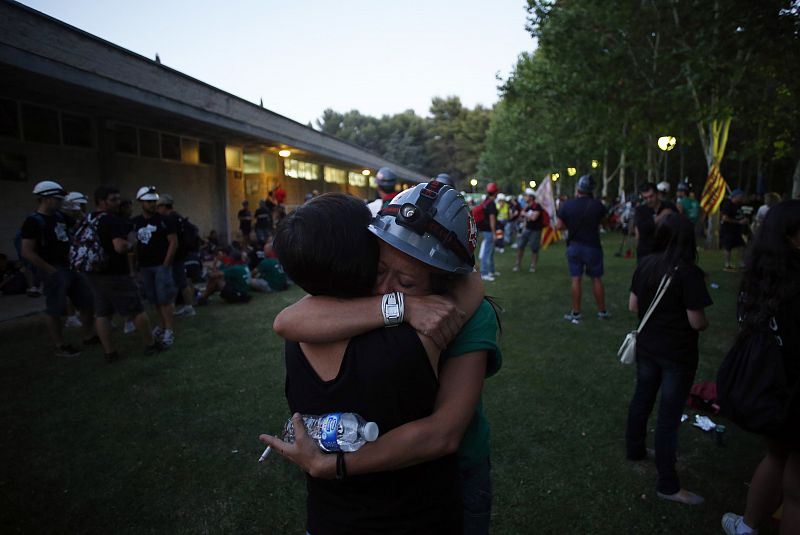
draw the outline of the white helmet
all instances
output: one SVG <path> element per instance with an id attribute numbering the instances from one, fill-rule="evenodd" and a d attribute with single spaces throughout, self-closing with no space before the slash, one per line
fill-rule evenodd
<path id="1" fill-rule="evenodd" d="M 83 194 L 79 192 L 76 191 L 68 193 L 65 200 L 69 202 L 73 203 L 77 205 L 84 205 L 88 204 L 88 198 Z"/>
<path id="2" fill-rule="evenodd" d="M 139 201 L 158 201 L 159 197 L 155 186 L 144 186 L 139 188 L 136 195 L 136 199 Z"/>
<path id="3" fill-rule="evenodd" d="M 506 199 L 505 195 L 502 193 L 498 193 L 496 197 L 496 200 L 499 201 L 505 201 Z"/>
<path id="4" fill-rule="evenodd" d="M 33 193 L 34 194 L 40 197 L 52 197 L 62 199 L 68 194 L 61 185 L 53 181 L 46 180 L 38 183 L 34 186 Z"/>
<path id="5" fill-rule="evenodd" d="M 528 196 L 535 196 L 535 190 L 531 188 L 526 188 L 525 191 L 525 195 Z"/>
<path id="6" fill-rule="evenodd" d="M 666 181 L 662 181 L 657 184 L 657 190 L 660 192 L 665 193 L 669 193 L 670 191 L 670 184 Z"/>

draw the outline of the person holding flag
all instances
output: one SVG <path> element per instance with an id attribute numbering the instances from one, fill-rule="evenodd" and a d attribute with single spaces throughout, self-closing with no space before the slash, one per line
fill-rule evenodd
<path id="1" fill-rule="evenodd" d="M 545 251 L 550 244 L 561 239 L 561 234 L 556 224 L 556 219 L 557 209 L 550 176 L 548 174 L 535 193 L 537 201 L 542 207 L 544 211 L 544 219 L 542 222 L 541 249 Z"/>

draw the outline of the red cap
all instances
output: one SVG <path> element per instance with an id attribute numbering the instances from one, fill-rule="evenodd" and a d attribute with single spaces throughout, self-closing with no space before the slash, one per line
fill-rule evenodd
<path id="1" fill-rule="evenodd" d="M 486 189 L 487 193 L 494 193 L 498 192 L 498 187 L 496 183 L 492 182 L 488 184 Z"/>

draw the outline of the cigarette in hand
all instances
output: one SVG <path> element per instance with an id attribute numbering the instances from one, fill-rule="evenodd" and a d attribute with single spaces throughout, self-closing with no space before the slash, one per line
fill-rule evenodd
<path id="1" fill-rule="evenodd" d="M 271 446 L 267 446 L 267 447 L 262 454 L 258 460 L 258 463 L 262 463 L 266 459 L 269 454 L 271 450 Z"/>

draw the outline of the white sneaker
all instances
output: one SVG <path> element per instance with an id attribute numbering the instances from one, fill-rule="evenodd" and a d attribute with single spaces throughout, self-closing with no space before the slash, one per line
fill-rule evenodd
<path id="1" fill-rule="evenodd" d="M 484 281 L 490 281 L 492 282 L 496 280 L 495 277 L 490 274 L 486 275 L 481 275 L 481 279 Z"/>
<path id="2" fill-rule="evenodd" d="M 136 331 L 136 327 L 133 321 L 125 321 L 124 325 L 123 332 L 126 335 L 132 333 Z"/>
<path id="3" fill-rule="evenodd" d="M 529 268 L 529 272 L 534 273 L 536 272 L 536 267 L 533 267 L 533 266 Z"/>
<path id="4" fill-rule="evenodd" d="M 502 254 L 503 254 L 505 250 L 503 249 L 505 248 L 498 248 L 497 251 Z"/>
<path id="5" fill-rule="evenodd" d="M 163 335 L 164 331 L 160 326 L 156 326 L 152 331 L 152 335 L 155 340 L 160 341 Z"/>
<path id="6" fill-rule="evenodd" d="M 192 305 L 185 305 L 175 311 L 174 316 L 177 317 L 185 316 L 187 317 L 196 316 L 196 311 Z"/>
<path id="7" fill-rule="evenodd" d="M 519 266 L 515 266 L 517 265 L 513 266 L 512 271 L 513 272 L 518 272 L 519 270 Z"/>
<path id="8" fill-rule="evenodd" d="M 748 534 L 752 534 L 757 535 L 758 531 L 759 530 L 751 528 L 744 523 L 743 516 L 728 512 L 724 514 L 721 522 L 723 529 L 727 535 Z"/>
<path id="9" fill-rule="evenodd" d="M 162 332 L 160 341 L 163 345 L 167 347 L 171 347 L 174 343 L 174 334 L 172 330 L 166 329 Z"/>
<path id="10" fill-rule="evenodd" d="M 499 277 L 501 274 L 500 272 L 496 271 L 491 274 L 495 277 Z"/>
<path id="11" fill-rule="evenodd" d="M 67 317 L 67 318 L 65 322 L 65 327 L 82 327 L 83 325 L 78 315 L 74 315 Z"/>
<path id="12" fill-rule="evenodd" d="M 518 247 L 519 246 L 515 243 L 511 245 L 512 250 L 513 249 L 517 249 Z"/>

